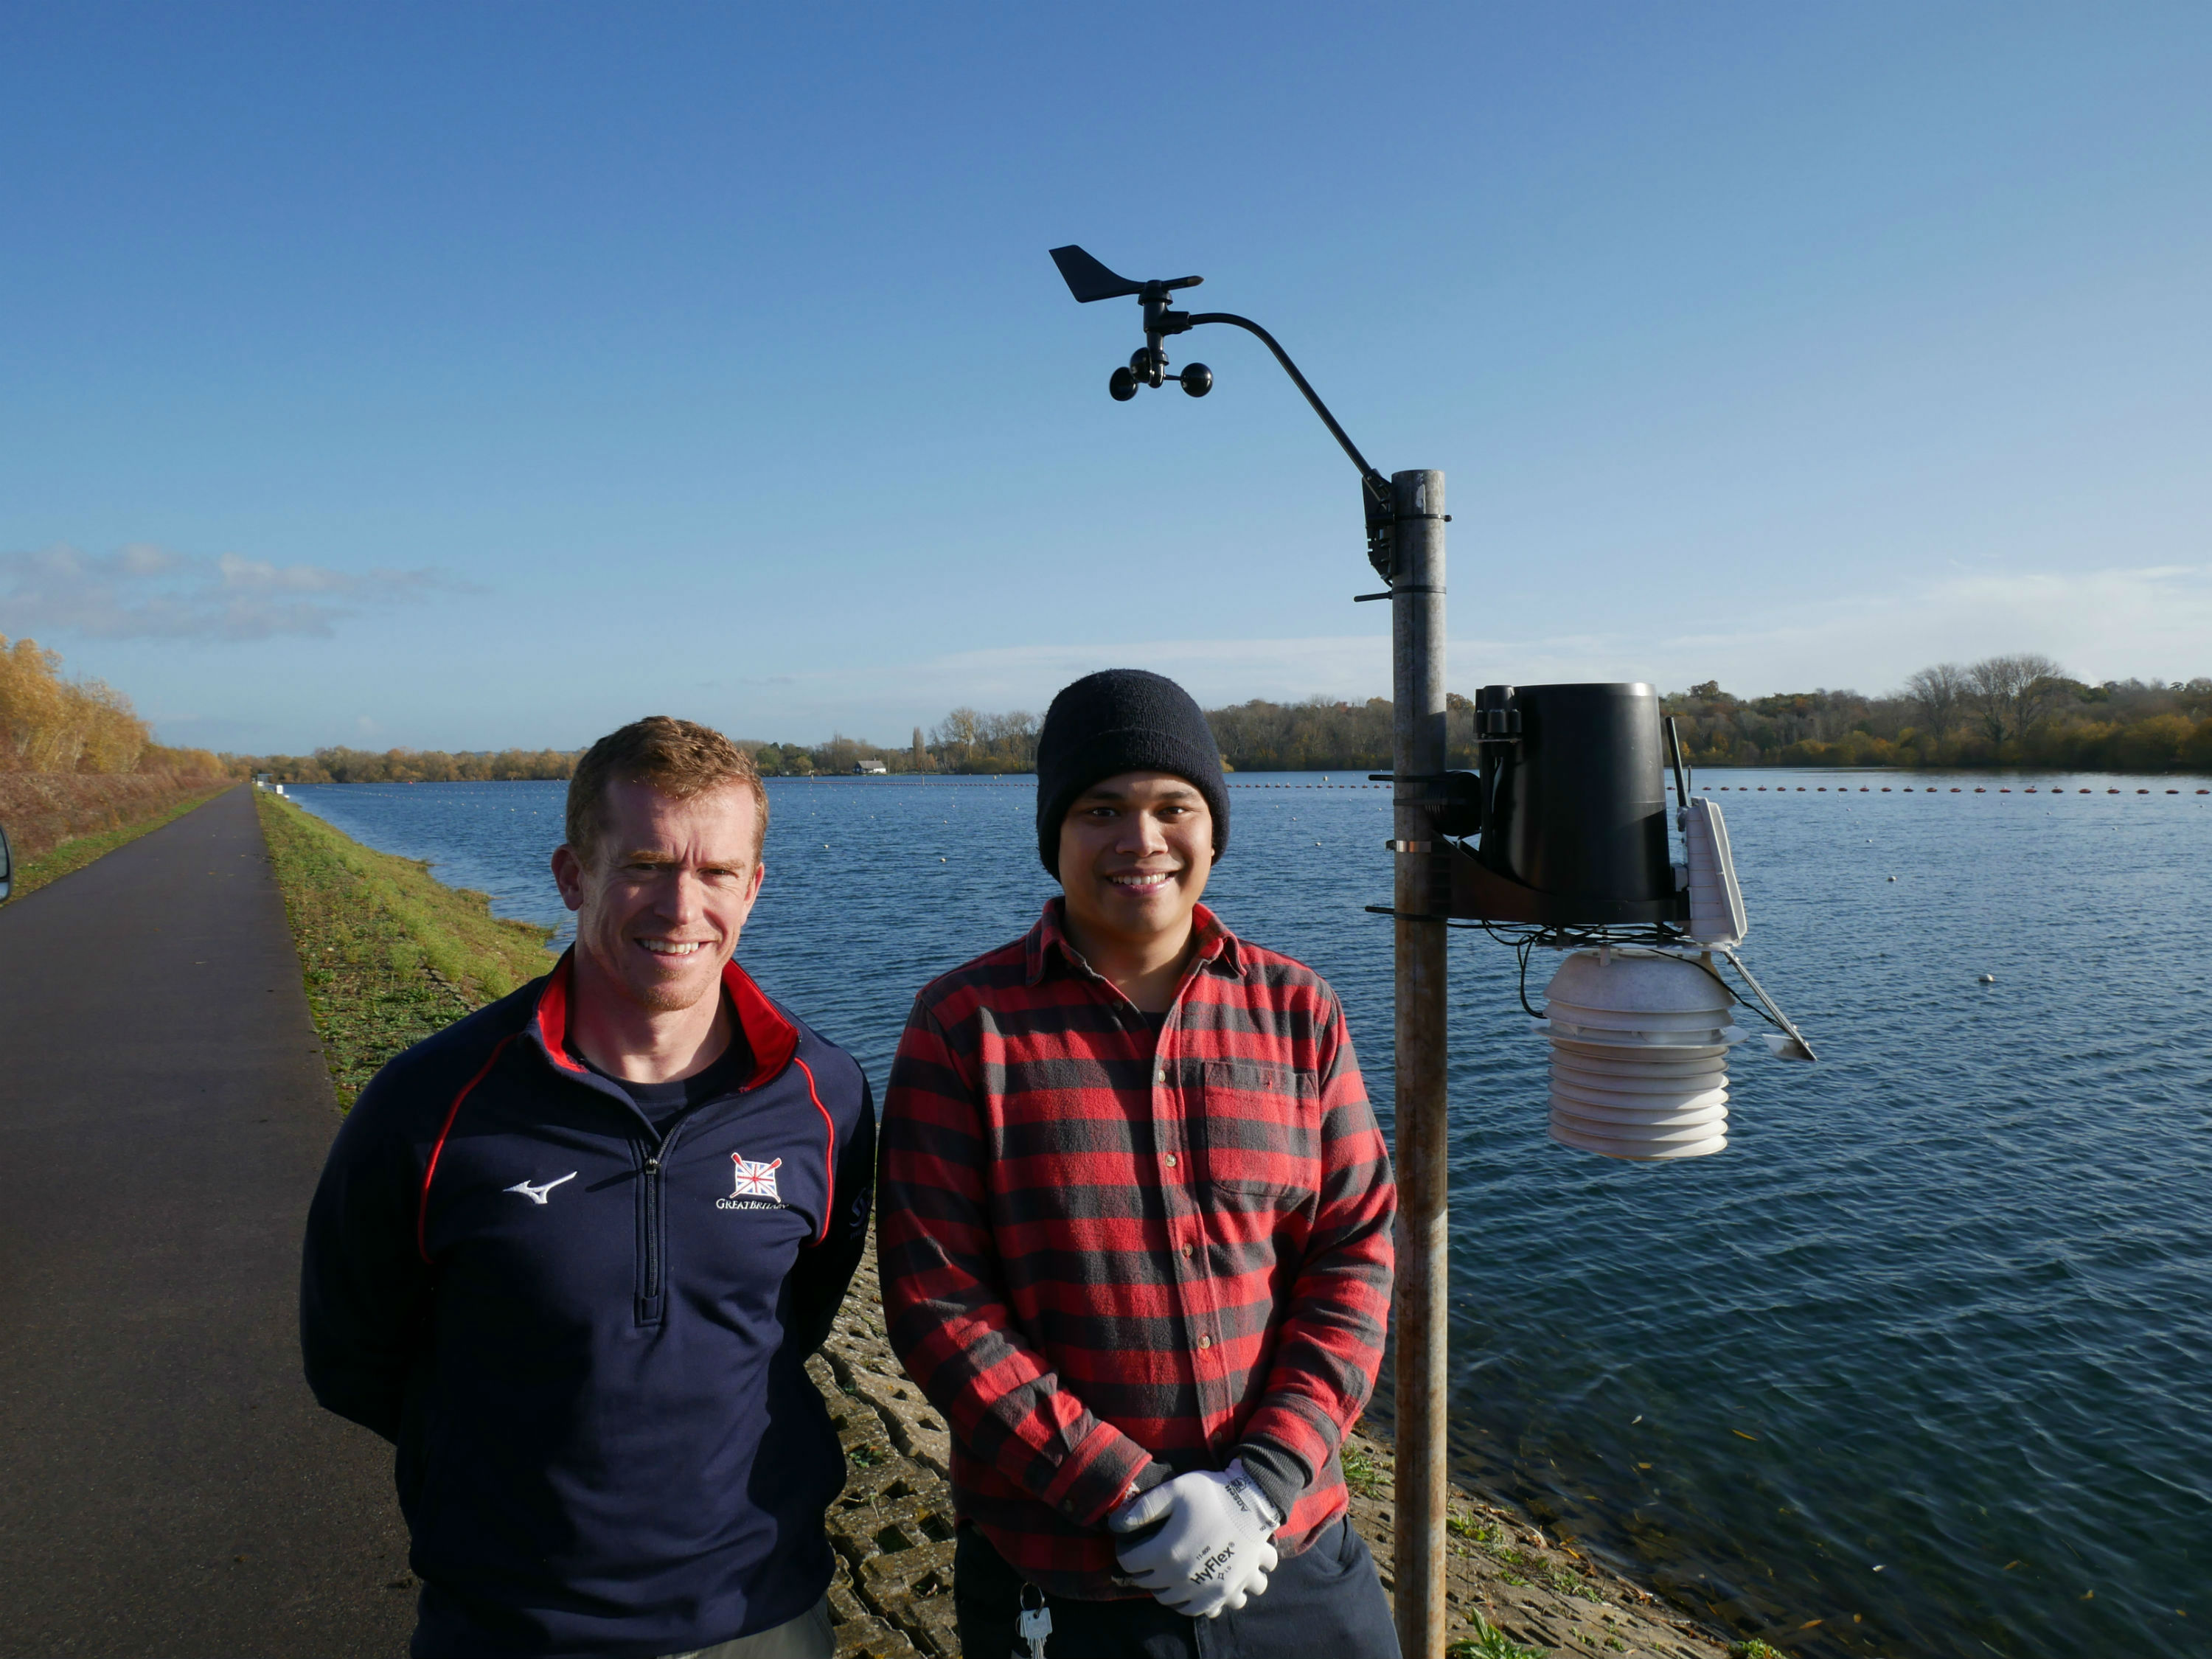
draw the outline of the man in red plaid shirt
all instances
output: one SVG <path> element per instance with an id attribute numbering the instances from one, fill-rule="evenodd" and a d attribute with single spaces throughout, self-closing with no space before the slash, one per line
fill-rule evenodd
<path id="1" fill-rule="evenodd" d="M 1127 669 L 1086 677 L 1054 699 L 1039 743 L 1038 851 L 1063 888 L 1028 934 L 937 980 L 919 994 L 894 1065 L 883 1124 L 879 1253 L 890 1340 L 951 1426 L 959 1534 L 954 1587 L 963 1646 L 971 1659 L 999 1659 L 1046 1630 L 1049 1659 L 1127 1654 L 1382 1659 L 1399 1651 L 1373 1562 L 1349 1522 L 1338 1448 L 1372 1392 L 1387 1325 L 1395 1188 L 1336 996 L 1304 964 L 1236 938 L 1199 902 L 1230 822 L 1218 750 L 1198 707 L 1172 681 Z"/>

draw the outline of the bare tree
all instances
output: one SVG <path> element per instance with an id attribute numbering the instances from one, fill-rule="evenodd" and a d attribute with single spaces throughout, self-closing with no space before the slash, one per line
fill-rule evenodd
<path id="1" fill-rule="evenodd" d="M 963 706 L 951 710 L 933 730 L 933 738 L 940 749 L 957 749 L 963 760 L 972 757 L 974 747 L 983 737 L 986 717 L 973 708 Z"/>
<path id="2" fill-rule="evenodd" d="M 1923 722 L 1940 743 L 1959 720 L 1960 706 L 1970 689 L 1968 671 L 1956 663 L 1935 664 L 1912 674 L 1905 683 L 1905 696 L 1917 709 Z"/>
<path id="3" fill-rule="evenodd" d="M 1968 687 L 1980 711 L 1984 729 L 1994 744 L 2021 737 L 2039 719 L 2063 689 L 2067 677 L 2057 660 L 2036 652 L 1993 656 L 1973 665 L 1968 672 Z"/>

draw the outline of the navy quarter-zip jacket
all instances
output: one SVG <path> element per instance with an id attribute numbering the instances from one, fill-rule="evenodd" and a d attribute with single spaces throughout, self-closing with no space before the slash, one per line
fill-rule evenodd
<path id="1" fill-rule="evenodd" d="M 664 1137 L 618 1087 L 580 1065 L 565 1048 L 571 958 L 552 973 L 404 1053 L 378 1073 L 338 1133 L 310 1212 L 303 1268 L 302 1346 L 308 1382 L 322 1405 L 397 1443 L 396 1479 L 422 1590 L 414 1654 L 649 1658 L 749 1635 L 799 1616 L 825 1592 L 833 1565 L 822 1518 L 846 1478 L 841 1446 L 802 1360 L 823 1338 L 865 1245 L 873 1163 L 873 1103 L 858 1064 L 772 1001 L 732 963 L 722 983 L 754 1062 L 740 1088 L 674 1119 Z"/>

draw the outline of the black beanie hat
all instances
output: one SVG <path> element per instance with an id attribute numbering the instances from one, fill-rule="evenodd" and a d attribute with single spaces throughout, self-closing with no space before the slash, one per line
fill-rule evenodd
<path id="1" fill-rule="evenodd" d="M 1055 878 L 1060 828 L 1077 796 L 1102 779 L 1133 771 L 1163 771 L 1182 777 L 1199 789 L 1212 811 L 1213 851 L 1217 860 L 1227 848 L 1229 806 L 1218 748 L 1200 708 L 1182 688 L 1164 677 L 1142 670 L 1116 669 L 1088 675 L 1060 690 L 1048 712 L 1038 742 L 1037 835 L 1041 860 Z"/>

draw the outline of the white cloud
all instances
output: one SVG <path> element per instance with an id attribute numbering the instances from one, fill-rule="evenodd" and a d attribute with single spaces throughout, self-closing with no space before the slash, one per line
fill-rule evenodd
<path id="1" fill-rule="evenodd" d="M 1826 685 L 1875 692 L 1893 689 L 1917 668 L 1942 660 L 1969 661 L 2001 652 L 2036 651 L 2050 654 L 2081 678 L 2182 678 L 2212 672 L 2212 566 L 2172 565 L 2051 573 L 1960 572 L 1940 574 L 1893 596 L 1847 598 L 1784 610 L 1747 606 L 1715 628 L 1662 635 L 1643 646 L 1651 677 L 1672 688 L 1712 677 L 1743 696 Z"/>
<path id="2" fill-rule="evenodd" d="M 132 544 L 109 556 L 95 557 L 62 544 L 36 553 L 0 553 L 0 580 L 10 584 L 0 594 L 0 633 L 16 636 L 73 633 L 99 638 L 157 638 L 251 641 L 282 635 L 329 635 L 336 622 L 372 605 L 416 601 L 434 592 L 463 587 L 428 570 L 376 569 L 359 574 L 307 564 L 282 566 L 227 553 L 213 557 L 179 553 L 151 544 Z"/>
<path id="3" fill-rule="evenodd" d="M 1322 636 L 1297 639 L 1207 639 L 1134 641 L 1100 645 L 1037 644 L 956 653 L 883 672 L 889 681 L 917 690 L 933 689 L 955 702 L 985 707 L 1043 706 L 1059 688 L 1086 673 L 1109 667 L 1139 667 L 1176 678 L 1204 704 L 1255 698 L 1293 699 L 1313 696 L 1353 698 L 1388 692 L 1389 642 L 1376 636 Z"/>
<path id="4" fill-rule="evenodd" d="M 1782 606 L 1723 594 L 1715 600 L 1711 624 L 1681 627 L 1679 609 L 1646 629 L 1518 635 L 1496 628 L 1500 615 L 1475 613 L 1489 629 L 1449 639 L 1448 684 L 1465 694 L 1485 684 L 1645 679 L 1668 691 L 1712 678 L 1741 696 L 1823 686 L 1882 693 L 1927 664 L 2021 650 L 2044 651 L 2083 678 L 2185 678 L 2212 672 L 2212 566 L 2163 566 L 2039 574 L 1942 574 L 1905 592 Z M 1255 639 L 1193 638 L 1092 644 L 1024 644 L 741 680 L 745 729 L 894 731 L 936 720 L 954 705 L 1042 710 L 1059 687 L 1098 667 L 1137 665 L 1170 675 L 1209 707 L 1257 697 L 1357 699 L 1390 694 L 1389 642 L 1373 635 Z"/>

